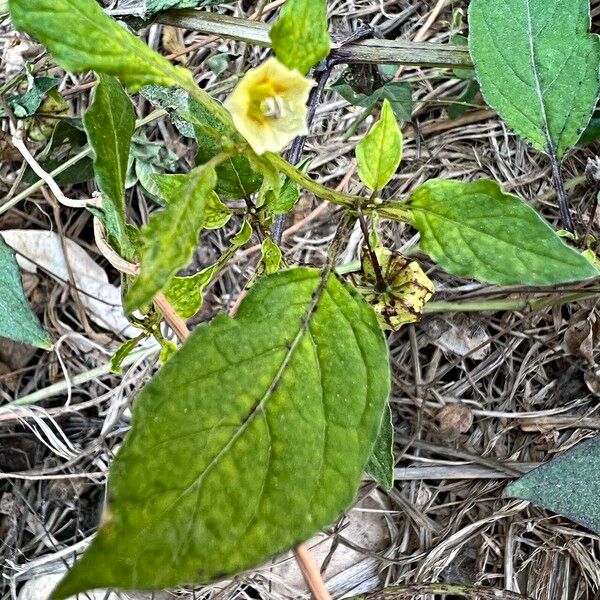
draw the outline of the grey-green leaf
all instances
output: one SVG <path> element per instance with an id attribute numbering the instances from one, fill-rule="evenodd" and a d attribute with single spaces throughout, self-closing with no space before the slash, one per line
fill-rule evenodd
<path id="1" fill-rule="evenodd" d="M 0 235 L 0 288 L 2 292 L 0 296 L 0 336 L 49 350 L 53 346 L 50 337 L 42 327 L 37 317 L 30 307 L 25 296 L 19 271 L 15 258 L 14 252 L 4 241 Z"/>
<path id="2" fill-rule="evenodd" d="M 117 248 L 126 259 L 131 260 L 135 255 L 135 250 L 129 238 L 126 226 L 125 213 L 125 184 L 131 141 L 135 128 L 135 115 L 132 103 L 116 78 L 110 76 L 99 74 L 92 104 L 85 113 L 83 120 L 90 144 L 95 153 L 94 168 L 96 180 L 103 200 L 104 224 L 109 235 L 117 244 Z"/>
<path id="3" fill-rule="evenodd" d="M 305 74 L 317 63 L 329 54 L 330 46 L 330 40 L 328 32 L 327 9 L 327 0 L 288 0 L 282 9 L 280 17 L 271 30 L 270 35 L 274 51 L 278 59 L 290 69 L 297 69 L 300 73 Z"/>
<path id="4" fill-rule="evenodd" d="M 7 103 L 17 118 L 24 118 L 33 115 L 41 105 L 44 95 L 49 91 L 55 88 L 60 84 L 61 80 L 53 77 L 34 77 L 28 74 L 29 85 L 28 89 L 25 93 L 8 98 Z M 6 116 L 4 107 L 0 105 L 0 117 Z"/>
<path id="5" fill-rule="evenodd" d="M 469 8 L 470 35 L 469 40 L 471 53 L 485 99 L 514 130 L 537 149 L 560 159 L 568 149 L 574 145 L 590 119 L 598 97 L 600 66 L 600 37 L 589 34 L 590 20 L 590 0 L 473 0 Z"/>
<path id="6" fill-rule="evenodd" d="M 586 279 L 600 275 L 595 266 L 583 256 L 566 244 L 533 209 L 516 196 L 504 192 L 498 183 L 488 180 L 466 183 L 449 180 L 430 180 L 416 190 L 409 198 L 407 206 L 411 211 L 413 224 L 421 233 L 421 248 L 450 273 L 502 285 L 550 285 Z"/>
<path id="7" fill-rule="evenodd" d="M 560 456 L 540 466 L 506 488 L 504 495 L 530 501 L 539 506 L 565 516 L 600 535 L 600 456 L 600 435 L 580 443 Z"/>
<path id="8" fill-rule="evenodd" d="M 185 583 L 208 582 L 258 565 L 330 524 L 353 500 L 378 433 L 390 386 L 387 346 L 373 311 L 352 290 L 330 275 L 322 294 L 318 295 L 322 278 L 319 270 L 297 268 L 266 277 L 253 286 L 234 320 L 222 314 L 208 324 L 201 325 L 144 389 L 134 404 L 133 428 L 114 462 L 109 481 L 109 504 L 106 517 L 89 549 L 52 596 L 59 600 L 89 588 L 159 589 Z M 312 299 L 317 294 L 316 311 Z"/>
<path id="9" fill-rule="evenodd" d="M 142 248 L 140 252 L 141 268 L 139 276 L 134 280 L 125 297 L 125 310 L 130 312 L 149 303 L 154 295 L 162 289 L 176 272 L 188 264 L 196 247 L 199 233 L 205 221 L 204 210 L 216 182 L 216 173 L 212 167 L 204 166 L 195 168 L 187 174 L 168 176 L 178 183 L 172 187 L 172 195 L 166 208 L 152 215 L 147 225 L 142 228 L 141 235 Z"/>
<path id="10" fill-rule="evenodd" d="M 389 490 L 393 487 L 394 481 L 394 468 L 393 441 L 394 431 L 392 421 L 391 408 L 389 402 L 384 413 L 379 433 L 377 438 L 371 455 L 365 469 L 366 473 L 386 489 Z"/>

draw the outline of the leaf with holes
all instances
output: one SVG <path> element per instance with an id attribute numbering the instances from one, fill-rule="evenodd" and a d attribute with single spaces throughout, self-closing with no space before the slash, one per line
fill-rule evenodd
<path id="1" fill-rule="evenodd" d="M 52 345 L 49 335 L 42 328 L 37 317 L 30 307 L 25 296 L 19 271 L 15 258 L 14 252 L 5 242 L 0 235 L 0 286 L 2 290 L 0 297 L 0 336 L 5 337 L 45 349 L 50 349 Z"/>
<path id="2" fill-rule="evenodd" d="M 598 96 L 600 67 L 600 37 L 589 34 L 590 20 L 590 0 L 472 0 L 469 9 L 469 44 L 477 75 L 485 99 L 514 130 L 537 149 L 560 160 L 567 150 L 575 144 L 591 117 Z"/>
<path id="3" fill-rule="evenodd" d="M 542 465 L 508 486 L 503 496 L 523 499 L 562 515 L 584 526 L 600 535 L 600 504 L 598 500 L 600 493 L 600 435 L 592 439 L 580 443 L 560 456 Z"/>
<path id="4" fill-rule="evenodd" d="M 61 600 L 89 588 L 155 589 L 196 582 L 206 582 L 251 568 L 329 525 L 353 500 L 379 431 L 391 384 L 386 342 L 373 312 L 353 290 L 331 275 L 323 286 L 320 270 L 297 268 L 266 277 L 253 286 L 234 320 L 223 314 L 198 328 L 141 393 L 134 404 L 133 429 L 113 464 L 108 490 L 109 506 L 98 534 L 86 554 L 62 582 L 52 598 Z"/>
<path id="5" fill-rule="evenodd" d="M 537 214 L 533 209 L 516 196 L 504 192 L 498 183 L 488 180 L 466 183 L 449 180 L 430 180 L 421 186 L 410 196 L 407 205 L 412 214 L 412 223 L 421 233 L 421 248 L 448 272 L 455 275 L 471 277 L 482 281 L 504 285 L 550 285 L 585 279 L 600 275 L 596 267 L 583 256 L 565 244 L 562 240 Z"/>

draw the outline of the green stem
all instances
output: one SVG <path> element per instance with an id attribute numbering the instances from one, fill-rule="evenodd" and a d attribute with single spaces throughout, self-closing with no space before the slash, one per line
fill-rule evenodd
<path id="1" fill-rule="evenodd" d="M 264 156 L 277 171 L 281 172 L 303 188 L 313 193 L 318 197 L 349 209 L 356 209 L 360 207 L 368 208 L 366 198 L 332 190 L 316 182 L 289 163 L 279 155 L 274 153 L 266 153 Z"/>
<path id="2" fill-rule="evenodd" d="M 452 312 L 490 312 L 528 310 L 535 311 L 550 306 L 556 306 L 573 302 L 600 297 L 600 292 L 580 292 L 561 295 L 556 293 L 551 295 L 532 299 L 523 298 L 513 299 L 481 300 L 482 301 L 462 302 L 436 301 L 430 302 L 424 307 L 424 312 L 430 314 Z"/>
<path id="3" fill-rule="evenodd" d="M 473 67 L 467 47 L 445 44 L 436 44 L 428 42 L 414 42 L 395 40 L 372 39 L 341 46 L 334 41 L 334 45 L 331 56 L 338 63 L 368 63 L 391 64 L 410 66 L 454 68 L 466 68 Z M 268 24 L 241 18 L 195 10 L 173 10 L 159 14 L 155 21 L 163 24 L 193 30 L 201 33 L 239 40 L 251 44 L 267 47 L 271 47 L 270 28 Z"/>

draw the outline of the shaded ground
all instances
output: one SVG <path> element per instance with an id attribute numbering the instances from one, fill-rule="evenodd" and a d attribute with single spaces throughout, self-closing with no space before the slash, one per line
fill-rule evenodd
<path id="1" fill-rule="evenodd" d="M 392 404 L 396 429 L 397 483 L 389 494 L 365 482 L 358 509 L 332 529 L 335 552 L 325 576 L 335 567 L 340 573 L 329 585 L 335 595 L 367 590 L 376 586 L 431 581 L 479 584 L 518 591 L 536 600 L 591 599 L 600 597 L 599 538 L 566 520 L 501 496 L 507 481 L 520 472 L 594 434 L 599 427 L 594 323 L 599 318 L 595 301 L 535 311 L 428 315 L 421 323 L 389 336 L 394 370 Z M 58 282 L 42 270 L 24 277 L 29 296 L 53 338 L 62 340 L 54 354 L 40 354 L 4 341 L 0 345 L 0 505 L 0 556 L 5 568 L 0 597 L 13 598 L 25 582 L 49 573 L 59 573 L 94 531 L 103 497 L 107 468 L 129 427 L 128 401 L 152 373 L 156 359 L 146 357 L 127 367 L 122 377 L 93 374 L 82 384 L 72 378 L 104 364 L 123 339 L 91 321 L 77 294 L 68 294 L 68 282 Z M 549 162 L 520 141 L 481 106 L 458 120 L 447 119 L 448 102 L 458 98 L 469 82 L 446 78 L 434 70 L 404 69 L 401 78 L 414 84 L 414 123 L 423 136 L 417 140 L 408 124 L 403 164 L 388 193 L 401 198 L 421 182 L 434 177 L 462 179 L 495 178 L 513 192 L 532 202 L 556 227 L 558 211 L 551 194 Z M 359 136 L 342 140 L 359 111 L 330 91 L 318 111 L 305 153 L 316 156 L 311 173 L 327 184 L 360 193 L 362 187 L 353 173 L 353 148 Z M 260 62 L 267 53 L 238 43 L 207 40 L 189 31 L 180 38 L 165 27 L 153 26 L 144 33 L 150 45 L 166 55 L 194 45 L 184 59 L 208 89 L 230 90 L 243 66 Z M 330 0 L 332 30 L 347 33 L 366 21 L 387 37 L 413 39 L 437 3 L 414 0 Z M 0 214 L 0 229 L 51 229 L 83 246 L 118 286 L 118 276 L 94 248 L 90 215 L 83 211 L 52 207 L 38 190 L 9 211 Z M 63 79 L 59 89 L 73 115 L 80 115 L 89 102 L 90 77 L 77 78 L 56 69 L 41 47 L 18 38 L 5 19 L 0 36 L 4 59 L 0 71 L 0 85 L 19 71 L 19 54 Z M 320 206 L 309 196 L 302 199 L 288 225 L 309 219 L 284 240 L 289 262 L 320 263 L 335 228 L 334 208 Z M 262 571 L 206 592 L 210 598 L 283 598 L 295 596 L 279 582 L 293 580 L 290 571 Z M 257 261 L 257 254 L 245 250 L 210 290 L 197 322 L 234 302 Z M 22 160 L 7 141 L 7 123 L 2 123 L 0 134 L 0 205 L 24 190 Z M 437 300 L 485 300 L 498 296 L 498 290 L 449 276 L 428 265 L 438 292 Z M 147 127 L 147 136 L 178 155 L 177 169 L 185 170 L 193 163 L 194 148 L 181 138 L 167 119 Z M 448 42 L 452 11 L 466 7 L 466 2 L 449 1 L 425 35 L 429 41 Z M 228 244 L 223 233 L 210 233 L 196 251 L 195 267 L 211 263 Z M 410 229 L 382 222 L 381 233 L 389 244 L 408 253 L 418 241 Z M 65 391 L 51 397 L 46 391 L 29 407 L 10 406 L 11 402 L 65 379 L 72 381 L 68 406 Z M 564 164 L 566 180 L 583 174 L 587 159 L 599 150 L 593 146 L 574 150 Z M 592 195 L 580 186 L 570 195 L 579 228 L 587 227 Z M 155 206 L 137 187 L 129 191 L 132 221 L 140 223 Z M 217 77 L 205 68 L 207 58 L 225 52 L 231 57 L 227 70 Z M 89 197 L 95 187 L 90 182 L 64 188 L 73 197 Z M 346 261 L 356 260 L 361 238 L 356 231 L 344 255 Z M 223 10 L 238 15 L 252 13 L 250 1 Z M 152 110 L 146 101 L 135 98 L 139 118 Z M 206 597 L 183 591 L 167 597 Z M 598 221 L 591 223 L 591 233 L 600 234 Z M 30 148 L 41 150 L 45 143 L 29 142 Z M 598 21 L 600 1 L 591 3 Z M 267 9 L 264 18 L 271 21 L 276 13 Z"/>

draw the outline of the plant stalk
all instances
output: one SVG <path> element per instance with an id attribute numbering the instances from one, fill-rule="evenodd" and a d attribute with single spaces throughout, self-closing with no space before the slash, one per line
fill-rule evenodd
<path id="1" fill-rule="evenodd" d="M 334 40 L 333 48 L 330 56 L 335 62 L 351 64 L 362 63 L 395 64 L 409 66 L 448 68 L 472 68 L 472 62 L 467 48 L 448 44 L 438 44 L 423 42 L 408 42 L 400 40 L 390 40 L 372 39 L 346 45 L 342 45 L 342 40 Z M 265 23 L 256 22 L 246 19 L 191 9 L 167 11 L 159 15 L 155 21 L 162 24 L 193 30 L 204 34 L 215 35 L 265 47 L 271 47 L 270 26 Z"/>

